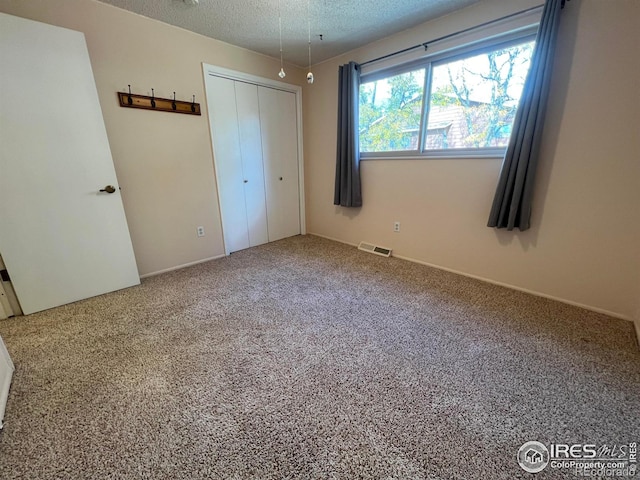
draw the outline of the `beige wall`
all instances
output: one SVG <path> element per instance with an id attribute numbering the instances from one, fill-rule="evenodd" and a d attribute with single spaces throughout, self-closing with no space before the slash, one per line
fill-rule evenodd
<path id="1" fill-rule="evenodd" d="M 220 42 L 91 0 L 0 0 L 0 11 L 6 13 L 80 31 L 85 34 L 112 152 L 140 274 L 147 274 L 224 254 L 206 106 L 201 62 L 207 63 L 278 80 L 279 61 L 256 53 Z M 152 86 L 159 97 L 171 97 L 176 90 L 177 99 L 190 100 L 192 93 L 204 109 L 202 117 L 120 108 L 115 92 L 125 90 L 130 83 L 133 92 L 150 95 Z M 288 66 L 286 80 L 300 85 L 306 72 Z M 196 228 L 199 224 L 205 227 L 206 237 L 196 237 Z M 59 92 L 72 100 L 73 91 Z"/>
<path id="2" fill-rule="evenodd" d="M 500 165 L 500 159 L 365 161 L 362 167 L 364 208 L 353 211 L 332 206 L 335 151 L 337 65 L 350 60 L 362 61 L 540 3 L 536 0 L 487 0 L 476 6 L 413 29 L 314 67 L 315 85 L 303 84 L 305 71 L 288 66 L 288 81 L 304 85 L 307 223 L 309 231 L 351 243 L 368 240 L 392 247 L 395 254 L 631 318 L 638 315 L 637 287 L 640 283 L 640 221 L 638 217 L 640 166 L 637 127 L 640 123 L 640 111 L 635 84 L 640 75 L 637 59 L 639 1 L 617 0 L 615 7 L 600 0 L 584 0 L 569 3 L 564 13 L 533 215 L 533 229 L 524 233 L 496 232 L 485 225 Z M 149 93 L 152 86 L 158 96 L 170 96 L 175 89 L 179 99 L 189 99 L 192 93 L 204 104 L 201 61 L 273 79 L 279 61 L 89 0 L 0 0 L 0 11 L 85 32 L 140 273 L 146 274 L 224 254 L 207 118 L 119 108 L 115 93 L 130 83 L 135 93 Z M 402 233 L 393 234 L 391 228 L 394 220 L 402 221 Z M 203 224 L 208 235 L 197 239 L 194 228 Z"/>
<path id="3" fill-rule="evenodd" d="M 586 0 L 570 2 L 564 10 L 535 196 L 532 229 L 524 233 L 498 231 L 485 227 L 500 166 L 501 159 L 395 160 L 369 160 L 362 163 L 363 208 L 349 210 L 332 205 L 335 153 L 337 66 L 350 60 L 360 62 L 541 3 L 525 0 L 510 2 L 489 0 L 314 67 L 316 83 L 305 91 L 305 130 L 307 213 L 308 231 L 354 244 L 364 240 L 390 247 L 398 255 L 629 318 L 637 313 L 637 287 L 640 283 L 640 143 L 639 139 L 640 107 L 636 84 L 640 76 L 637 48 L 640 40 L 637 25 L 640 14 L 640 2 L 633 0 L 604 1 Z M 401 221 L 401 233 L 392 233 L 392 222 Z"/>

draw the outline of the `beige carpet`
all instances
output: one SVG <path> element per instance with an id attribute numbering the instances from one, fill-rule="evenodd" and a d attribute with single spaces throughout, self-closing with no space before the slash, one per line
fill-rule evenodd
<path id="1" fill-rule="evenodd" d="M 514 457 L 524 441 L 558 442 L 623 443 L 640 440 L 640 360 L 631 323 L 396 259 L 383 259 L 344 245 L 309 236 L 297 237 L 233 254 L 227 258 L 144 280 L 141 286 L 25 317 L 0 322 L 0 332 L 17 367 L 0 436 L 0 477 L 4 479 L 357 479 L 465 479 L 574 478 L 545 471 L 534 476 L 521 470 Z"/>

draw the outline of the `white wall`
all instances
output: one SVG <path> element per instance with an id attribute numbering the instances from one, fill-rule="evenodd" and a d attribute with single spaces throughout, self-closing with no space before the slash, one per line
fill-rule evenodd
<path id="1" fill-rule="evenodd" d="M 0 12 L 11 14 L 83 32 L 86 38 L 110 144 L 118 177 L 139 271 L 143 275 L 224 254 L 221 225 L 214 177 L 213 158 L 205 101 L 202 62 L 278 80 L 279 61 L 268 57 L 171 26 L 92 0 L 0 0 Z M 190 100 L 192 93 L 204 109 L 201 117 L 121 108 L 116 97 L 116 91 L 125 91 L 130 83 L 134 93 L 150 95 L 153 87 L 157 97 L 171 98 L 174 90 L 179 100 Z M 302 84 L 306 72 L 287 65 L 287 82 Z M 205 226 L 206 236 L 201 238 L 195 236 L 198 225 Z M 73 91 L 59 93 L 72 99 Z"/>
<path id="2" fill-rule="evenodd" d="M 317 83 L 305 89 L 305 134 L 308 231 L 350 243 L 367 240 L 391 247 L 395 254 L 631 319 L 636 314 L 640 267 L 640 179 L 639 142 L 640 103 L 636 88 L 640 72 L 637 51 L 639 36 L 640 3 L 635 0 L 602 1 L 588 0 L 569 2 L 563 12 L 532 219 L 532 228 L 526 232 L 504 232 L 485 227 L 500 167 L 501 159 L 395 160 L 368 160 L 362 162 L 363 208 L 349 210 L 332 205 L 335 156 L 337 87 L 337 66 L 351 60 L 360 62 L 535 5 L 538 1 L 521 0 L 507 3 L 500 0 L 489 0 L 313 67 Z M 397 220 L 403 224 L 401 233 L 392 233 L 392 223 Z"/>

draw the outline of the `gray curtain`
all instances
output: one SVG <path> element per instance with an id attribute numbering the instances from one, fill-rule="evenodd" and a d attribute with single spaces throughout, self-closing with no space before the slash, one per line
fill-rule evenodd
<path id="1" fill-rule="evenodd" d="M 532 201 L 532 195 L 549 88 L 560 15 L 565 0 L 546 0 L 536 39 L 536 44 L 532 57 L 531 64 L 517 111 L 509 144 L 504 158 L 488 223 L 489 227 L 505 228 L 510 231 L 516 228 L 522 231 L 529 229 Z"/>
<path id="2" fill-rule="evenodd" d="M 360 177 L 359 138 L 358 131 L 359 123 L 358 116 L 360 76 L 359 71 L 359 65 L 354 62 L 349 63 L 339 67 L 337 145 L 334 204 L 346 207 L 362 207 L 362 201 Z"/>

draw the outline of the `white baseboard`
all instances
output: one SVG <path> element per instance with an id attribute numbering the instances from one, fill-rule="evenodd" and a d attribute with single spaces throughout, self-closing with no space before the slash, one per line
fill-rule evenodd
<path id="1" fill-rule="evenodd" d="M 222 255 L 215 256 L 188 263 L 153 272 L 145 274 L 140 276 L 141 279 L 154 276 L 188 267 L 214 260 L 223 258 L 227 255 L 222 254 Z"/>
<path id="2" fill-rule="evenodd" d="M 0 336 L 0 429 L 2 429 L 5 410 L 13 374 L 15 369 L 8 352 Z"/>
<path id="3" fill-rule="evenodd" d="M 358 247 L 358 243 L 353 243 L 342 240 L 324 235 L 311 232 L 308 232 L 308 235 L 316 236 L 322 238 L 340 243 L 356 247 Z"/>
<path id="4" fill-rule="evenodd" d="M 460 271 L 442 266 L 415 259 L 410 257 L 403 256 L 392 253 L 392 256 L 404 260 L 420 264 L 441 270 L 471 278 L 492 284 L 508 288 L 530 294 L 536 296 L 546 298 L 566 304 L 579 307 L 591 311 L 607 315 L 612 317 L 629 321 L 634 321 L 630 317 L 604 309 L 561 298 L 551 295 L 521 287 L 516 286 Z M 356 247 L 358 245 L 338 239 L 310 232 L 308 234 Z M 636 323 L 636 329 L 640 328 L 637 321 Z M 640 331 L 637 330 L 638 335 L 640 340 Z"/>

